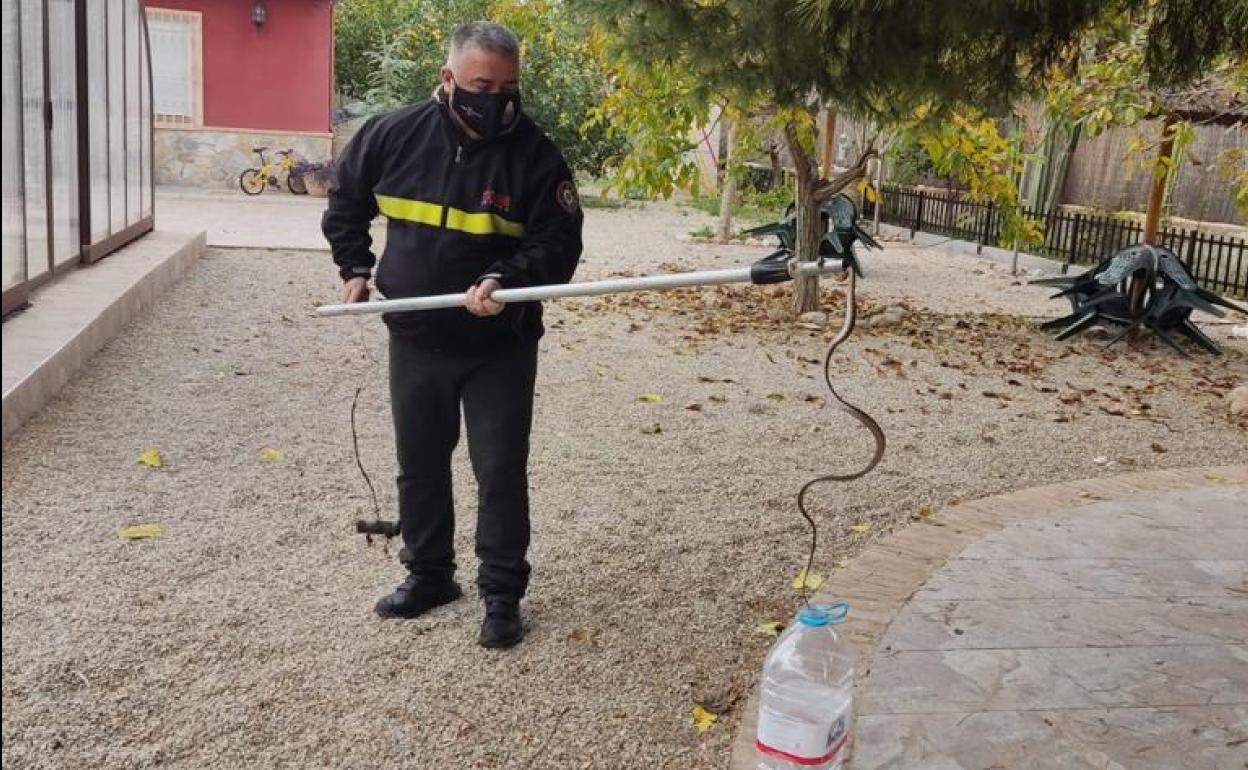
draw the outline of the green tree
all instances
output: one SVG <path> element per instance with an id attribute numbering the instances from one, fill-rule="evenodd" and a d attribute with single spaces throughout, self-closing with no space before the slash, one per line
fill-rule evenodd
<path id="1" fill-rule="evenodd" d="M 870 116 L 885 124 L 912 120 L 913 110 L 920 105 L 1006 104 L 1027 85 L 1029 72 L 1020 63 L 1042 70 L 1067 43 L 1100 12 L 1105 3 L 1087 0 L 1048 4 L 1024 0 L 944 0 L 922 3 L 881 0 L 705 0 L 674 3 L 654 0 L 584 0 L 620 59 L 687 74 L 704 92 L 732 105 L 771 105 L 795 169 L 799 259 L 813 259 L 821 237 L 819 205 L 864 176 L 870 149 L 845 172 L 823 179 L 814 163 L 815 111 L 824 104 L 843 114 Z M 814 308 L 817 300 L 817 281 L 810 279 L 797 282 L 794 305 L 799 312 Z"/>
<path id="2" fill-rule="evenodd" d="M 582 130 L 605 90 L 606 77 L 581 30 L 562 3 L 551 0 L 343 0 L 336 9 L 336 64 L 340 89 L 347 95 L 366 100 L 373 111 L 384 111 L 427 98 L 436 85 L 452 30 L 464 21 L 485 18 L 510 26 L 522 40 L 522 80 L 526 109 L 557 144 L 573 169 L 596 174 L 620 145 L 599 126 Z"/>

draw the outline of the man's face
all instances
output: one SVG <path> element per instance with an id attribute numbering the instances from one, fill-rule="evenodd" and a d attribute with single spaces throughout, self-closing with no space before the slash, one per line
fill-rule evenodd
<path id="1" fill-rule="evenodd" d="M 441 71 L 441 81 L 444 89 L 448 94 L 457 87 L 472 93 L 516 93 L 519 89 L 519 61 L 515 58 L 496 52 L 470 47 L 460 53 L 451 67 L 444 67 Z"/>

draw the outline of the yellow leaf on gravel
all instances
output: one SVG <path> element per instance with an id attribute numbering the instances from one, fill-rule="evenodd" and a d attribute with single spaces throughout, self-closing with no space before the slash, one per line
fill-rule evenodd
<path id="1" fill-rule="evenodd" d="M 662 431 L 660 423 L 656 422 L 641 429 L 641 433 L 648 435 L 659 435 Z"/>
<path id="2" fill-rule="evenodd" d="M 279 462 L 283 460 L 285 456 L 281 450 L 269 447 L 264 447 L 259 453 L 261 459 L 266 462 Z"/>
<path id="3" fill-rule="evenodd" d="M 695 727 L 699 733 L 704 733 L 710 729 L 718 719 L 718 715 L 705 709 L 701 704 L 695 704 L 692 708 L 691 712 Z"/>
<path id="4" fill-rule="evenodd" d="M 779 402 L 784 400 L 784 395 L 778 392 L 775 392 L 767 394 L 766 398 L 775 402 Z"/>
<path id="5" fill-rule="evenodd" d="M 149 448 L 138 455 L 138 462 L 152 468 L 158 468 L 163 466 L 163 457 L 160 451 L 154 448 Z"/>
<path id="6" fill-rule="evenodd" d="M 578 628 L 571 633 L 570 638 L 576 641 L 584 642 L 588 641 L 592 643 L 597 633 L 594 629 L 586 628 Z"/>
<path id="7" fill-rule="evenodd" d="M 658 403 L 662 402 L 663 398 L 660 394 L 654 393 L 642 393 L 637 398 L 638 401 L 644 403 Z"/>
<path id="8" fill-rule="evenodd" d="M 133 540 L 148 539 L 160 537 L 163 533 L 163 528 L 158 524 L 138 524 L 123 527 L 118 530 L 118 533 L 121 538 L 128 540 Z"/>
<path id="9" fill-rule="evenodd" d="M 835 563 L 834 561 L 834 566 L 838 568 L 846 568 L 849 564 L 849 559 L 838 559 Z"/>
<path id="10" fill-rule="evenodd" d="M 865 533 L 871 530 L 873 524 L 869 523 L 860 523 L 847 527 L 851 532 L 860 533 Z"/>
<path id="11" fill-rule="evenodd" d="M 793 580 L 791 584 L 794 589 L 800 590 L 804 587 L 811 590 L 816 590 L 823 584 L 825 579 L 821 574 L 813 572 L 808 574 L 804 567 Z"/>
<path id="12" fill-rule="evenodd" d="M 1221 484 L 1235 485 L 1238 483 L 1231 479 L 1215 474 L 1205 474 L 1203 478 Z"/>
<path id="13" fill-rule="evenodd" d="M 756 626 L 756 631 L 764 636 L 775 637 L 785 628 L 785 624 L 778 621 L 763 622 Z"/>

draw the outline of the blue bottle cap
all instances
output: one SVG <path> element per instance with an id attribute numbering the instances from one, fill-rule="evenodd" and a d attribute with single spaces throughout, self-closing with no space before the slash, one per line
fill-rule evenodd
<path id="1" fill-rule="evenodd" d="M 828 604 L 809 604 L 802 608 L 798 615 L 799 622 L 808 627 L 820 627 L 831 624 L 837 624 L 843 622 L 848 612 L 848 604 L 842 600 Z"/>

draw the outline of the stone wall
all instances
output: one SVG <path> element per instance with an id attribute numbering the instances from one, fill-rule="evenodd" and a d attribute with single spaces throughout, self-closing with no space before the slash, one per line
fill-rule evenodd
<path id="1" fill-rule="evenodd" d="M 313 162 L 330 162 L 332 135 L 269 133 L 223 129 L 189 129 L 157 128 L 154 133 L 155 175 L 157 184 L 213 188 L 237 189 L 239 176 L 245 169 L 259 166 L 257 156 L 251 151 L 255 147 L 267 147 L 266 156 L 274 161 L 276 150 L 293 149 L 297 160 Z"/>

